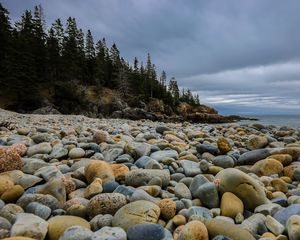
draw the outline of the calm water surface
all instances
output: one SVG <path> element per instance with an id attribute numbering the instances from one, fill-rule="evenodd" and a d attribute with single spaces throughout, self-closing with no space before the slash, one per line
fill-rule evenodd
<path id="1" fill-rule="evenodd" d="M 265 125 L 285 126 L 298 127 L 300 127 L 300 115 L 261 115 L 257 116 L 246 116 L 249 117 L 257 118 L 260 120 L 258 121 L 254 121 L 244 120 L 239 123 L 243 124 L 244 123 L 251 124 L 256 122 Z"/>

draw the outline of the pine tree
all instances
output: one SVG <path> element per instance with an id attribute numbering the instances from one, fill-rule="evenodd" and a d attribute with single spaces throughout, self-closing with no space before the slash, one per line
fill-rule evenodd
<path id="1" fill-rule="evenodd" d="M 9 83 L 11 79 L 11 72 L 12 70 L 11 65 L 13 64 L 12 53 L 13 49 L 12 40 L 12 32 L 11 34 L 12 29 L 10 23 L 9 14 L 8 10 L 3 7 L 1 3 L 0 4 L 0 83 L 2 87 L 6 87 L 9 88 Z"/>
<path id="2" fill-rule="evenodd" d="M 168 89 L 170 92 L 173 98 L 173 104 L 176 105 L 179 103 L 179 96 L 180 98 L 179 90 L 178 86 L 177 81 L 174 77 L 172 77 L 169 82 L 169 86 Z"/>
<path id="3" fill-rule="evenodd" d="M 95 84 L 95 80 L 96 72 L 95 74 L 96 68 L 96 59 L 94 43 L 92 34 L 90 30 L 88 30 L 86 36 L 85 52 L 86 64 L 86 74 L 87 82 L 90 84 Z"/>

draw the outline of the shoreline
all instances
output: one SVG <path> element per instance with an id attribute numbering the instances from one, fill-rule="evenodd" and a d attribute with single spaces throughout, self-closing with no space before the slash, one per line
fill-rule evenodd
<path id="1" fill-rule="evenodd" d="M 0 238 L 22 236 L 64 240 L 75 239 L 80 240 L 101 239 L 114 236 L 119 240 L 132 239 L 137 235 L 146 240 L 149 232 L 164 240 L 194 239 L 215 240 L 218 235 L 226 236 L 234 240 L 251 240 L 268 237 L 275 239 L 297 238 L 300 229 L 291 230 L 300 220 L 296 215 L 300 215 L 300 128 L 265 126 L 260 124 L 244 125 L 236 123 L 208 124 L 181 122 L 174 123 L 154 122 L 150 120 L 102 119 L 89 118 L 81 115 L 52 115 L 20 114 L 0 109 L 0 217 L 0 224 L 5 222 L 5 229 L 0 230 Z"/>

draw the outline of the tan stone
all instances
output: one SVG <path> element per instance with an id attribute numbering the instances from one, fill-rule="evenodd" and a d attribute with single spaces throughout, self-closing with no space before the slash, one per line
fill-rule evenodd
<path id="1" fill-rule="evenodd" d="M 213 219 L 206 222 L 205 223 L 206 226 L 209 234 L 209 236 L 211 239 L 218 235 L 222 235 L 227 236 L 233 240 L 255 240 L 255 238 L 248 231 L 244 229 L 239 226 L 227 221 L 217 219 Z"/>
<path id="2" fill-rule="evenodd" d="M 219 149 L 222 154 L 226 154 L 227 152 L 231 151 L 232 148 L 230 144 L 227 139 L 223 138 L 219 138 L 221 139 L 218 139 L 217 144 Z"/>
<path id="3" fill-rule="evenodd" d="M 182 215 L 175 215 L 172 219 L 173 223 L 178 226 L 181 225 L 185 225 L 186 223 L 186 218 Z"/>
<path id="4" fill-rule="evenodd" d="M 5 175 L 0 175 L 0 196 L 6 191 L 10 189 L 14 186 L 14 182 L 12 181 L 11 180 L 9 176 Z"/>
<path id="5" fill-rule="evenodd" d="M 178 239 L 181 240 L 209 240 L 207 228 L 206 227 L 202 222 L 195 220 L 188 222 L 183 228 L 179 235 Z"/>
<path id="6" fill-rule="evenodd" d="M 233 193 L 227 192 L 222 195 L 221 204 L 220 209 L 221 207 L 221 215 L 233 218 L 235 218 L 238 213 L 239 213 L 243 214 L 244 210 L 244 205 L 242 201 L 235 195 Z"/>
<path id="7" fill-rule="evenodd" d="M 297 168 L 300 168 L 300 164 L 294 164 L 296 165 L 292 165 L 285 167 L 284 166 L 283 172 L 284 176 L 286 176 L 292 179 L 293 179 L 294 170 Z"/>
<path id="8" fill-rule="evenodd" d="M 110 166 L 112 170 L 116 180 L 123 180 L 125 179 L 125 175 L 129 172 L 129 168 L 126 165 L 122 164 L 114 164 L 110 165 Z"/>
<path id="9" fill-rule="evenodd" d="M 277 179 L 273 179 L 271 182 L 272 187 L 273 186 L 276 191 L 280 191 L 284 193 L 287 193 L 288 191 L 288 187 L 286 182 L 279 178 L 275 178 Z"/>
<path id="10" fill-rule="evenodd" d="M 113 171 L 109 164 L 104 161 L 98 160 L 92 160 L 85 168 L 85 175 L 88 182 L 91 183 L 95 178 L 99 178 L 102 179 L 103 183 L 107 182 L 108 181 L 114 181 L 115 179 Z"/>
<path id="11" fill-rule="evenodd" d="M 99 178 L 95 178 L 93 182 L 88 186 L 87 187 L 84 192 L 84 197 L 88 199 L 89 199 L 98 194 L 102 193 L 103 189 L 102 184 L 102 180 Z"/>
<path id="12" fill-rule="evenodd" d="M 273 233 L 269 232 L 265 232 L 261 237 L 262 238 L 269 238 L 273 240 L 274 239 L 275 240 L 276 238 L 276 237 Z"/>
<path id="13" fill-rule="evenodd" d="M 247 148 L 249 148 L 251 150 L 257 149 L 265 147 L 268 143 L 268 140 L 266 136 L 250 135 L 248 141 L 246 142 Z"/>
<path id="14" fill-rule="evenodd" d="M 24 192 L 24 191 L 23 187 L 19 185 L 15 185 L 10 189 L 4 192 L 1 196 L 1 200 L 2 200 L 6 203 L 12 203 L 16 202 L 19 198 Z"/>
<path id="15" fill-rule="evenodd" d="M 285 166 L 289 165 L 292 161 L 292 156 L 288 154 L 276 154 L 272 155 L 266 158 L 269 159 L 275 159 L 279 161 Z"/>
<path id="16" fill-rule="evenodd" d="M 72 226 L 80 226 L 85 228 L 90 229 L 90 224 L 84 219 L 79 217 L 73 216 L 57 216 L 50 218 L 48 221 L 49 225 L 48 226 L 48 240 L 58 240 L 59 238 L 63 233 L 66 229 Z"/>
<path id="17" fill-rule="evenodd" d="M 278 161 L 274 159 L 265 159 L 257 162 L 250 168 L 252 172 L 253 172 L 259 176 L 268 176 L 274 174 L 278 174 L 282 172 L 283 170 L 283 165 Z"/>
<path id="18" fill-rule="evenodd" d="M 175 216 L 176 212 L 176 204 L 173 200 L 169 199 L 164 199 L 160 201 L 159 200 L 158 206 L 160 207 L 161 213 L 162 218 L 166 220 L 169 220 Z"/>

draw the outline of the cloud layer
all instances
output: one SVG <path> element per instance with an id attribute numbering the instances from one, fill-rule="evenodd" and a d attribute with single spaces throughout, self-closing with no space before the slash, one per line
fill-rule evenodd
<path id="1" fill-rule="evenodd" d="M 218 108 L 221 113 L 251 114 L 258 113 L 300 113 L 300 33 L 299 29 L 300 15 L 298 11 L 300 7 L 300 2 L 296 0 L 283 1 L 279 0 L 230 0 L 226 1 L 212 0 L 192 0 L 188 1 L 180 0 L 90 0 L 86 1 L 76 0 L 26 0 L 4 0 L 2 4 L 10 10 L 13 21 L 17 19 L 24 9 L 31 8 L 35 5 L 41 3 L 46 13 L 46 19 L 49 24 L 59 17 L 64 20 L 69 16 L 75 16 L 79 26 L 86 30 L 90 27 L 96 39 L 104 37 L 110 42 L 115 41 L 123 54 L 130 60 L 137 56 L 140 60 L 145 59 L 146 53 L 150 51 L 153 61 L 159 67 L 158 71 L 166 70 L 169 77 L 175 76 L 178 80 L 181 87 L 190 88 L 195 92 L 199 92 L 201 100 Z"/>

